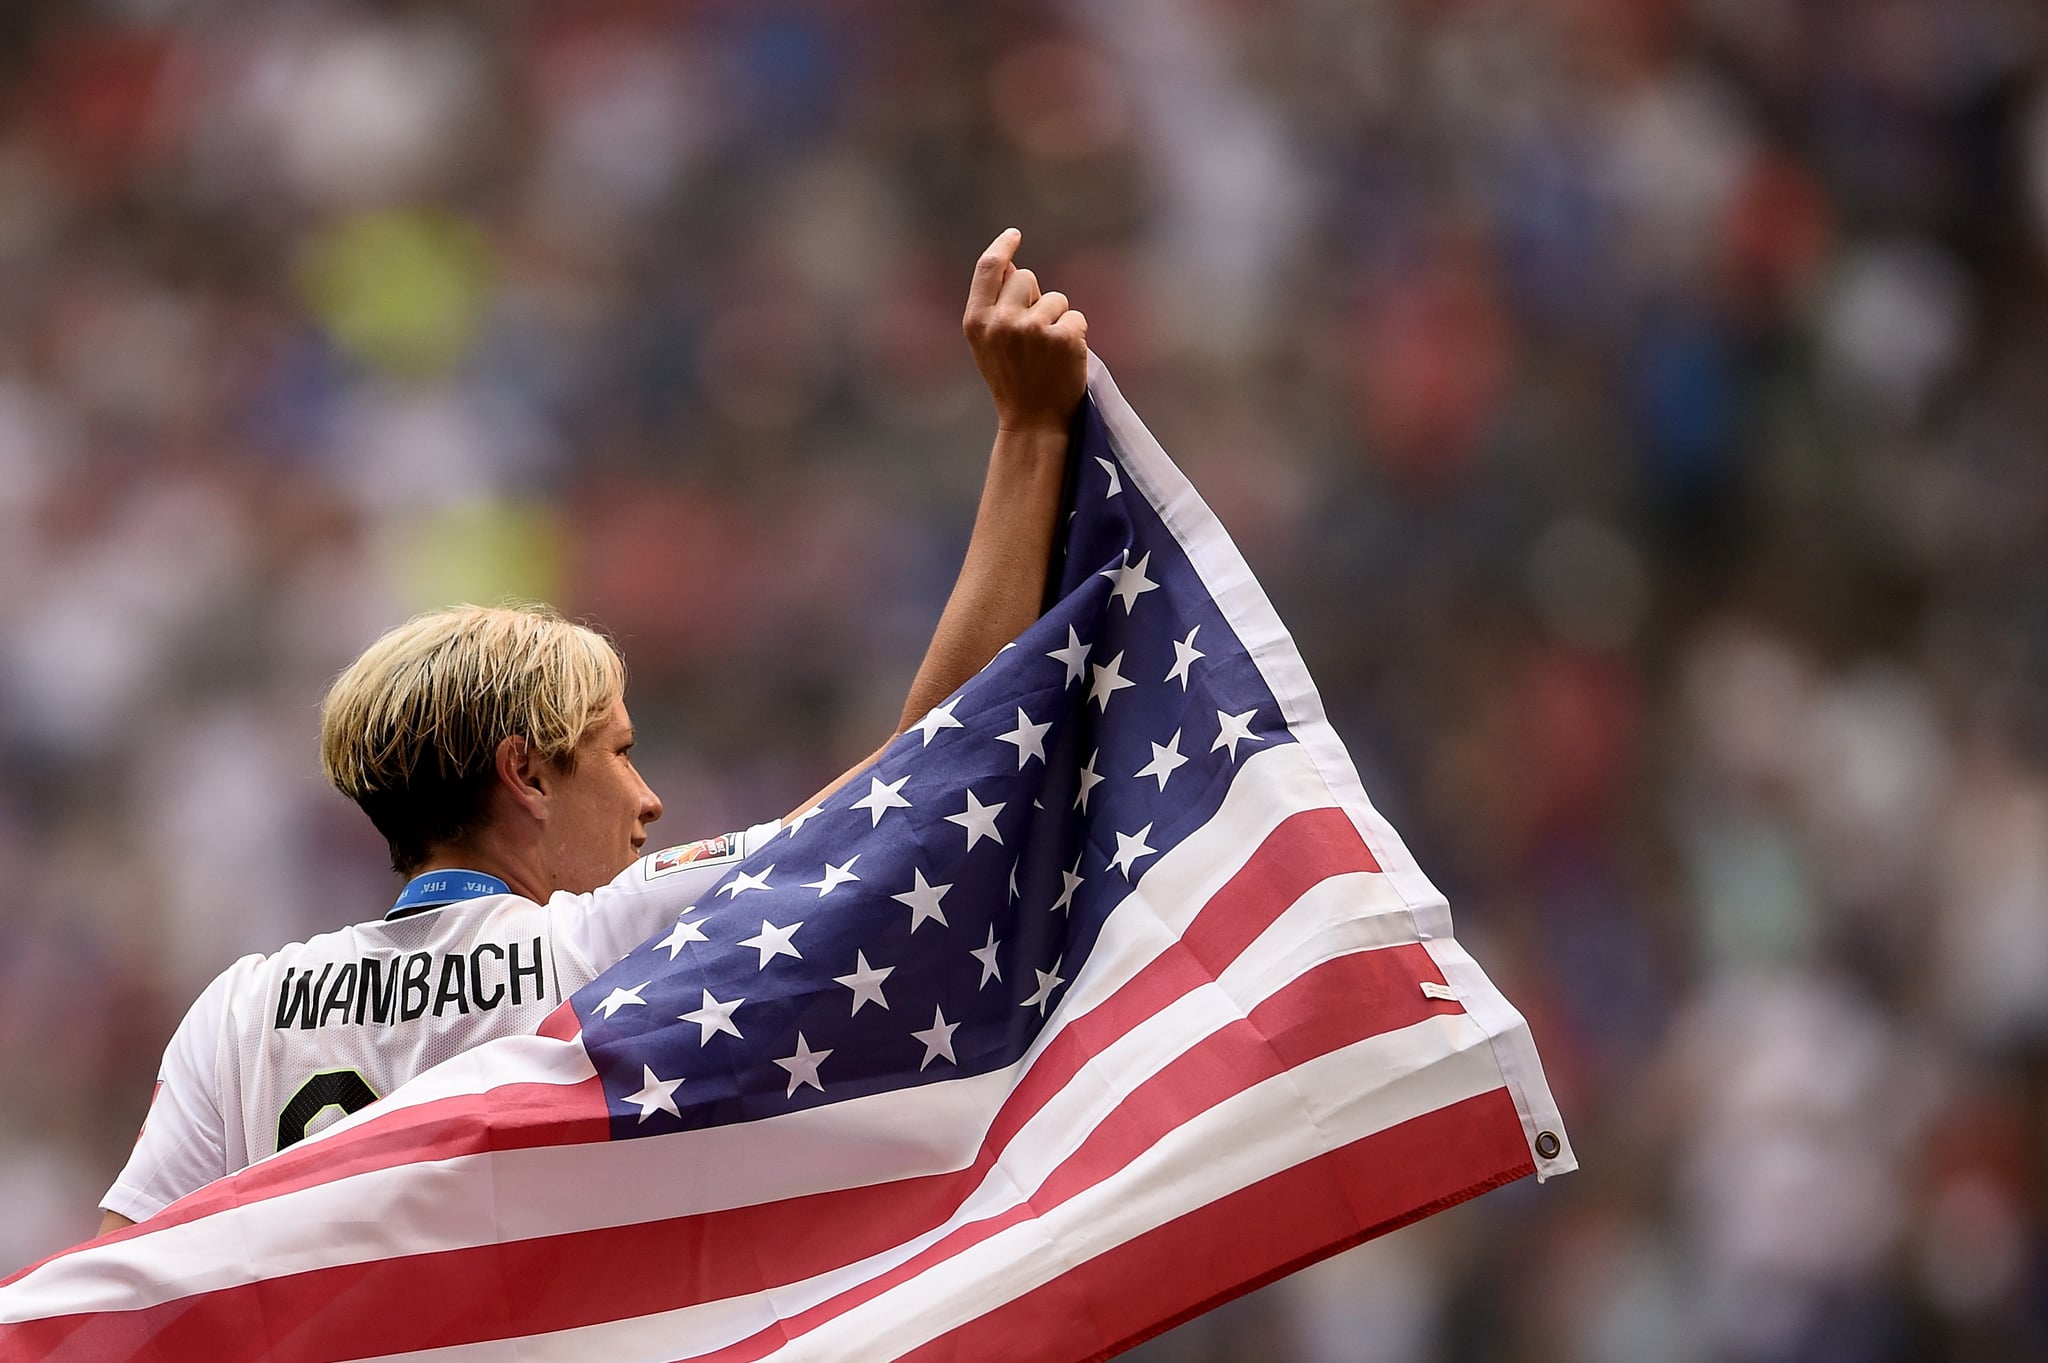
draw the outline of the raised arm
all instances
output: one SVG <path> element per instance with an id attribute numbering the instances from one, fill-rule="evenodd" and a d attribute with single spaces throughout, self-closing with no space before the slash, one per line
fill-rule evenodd
<path id="1" fill-rule="evenodd" d="M 968 343 L 993 399 L 998 423 L 975 523 L 960 574 L 909 691 L 895 734 L 900 734 L 979 670 L 998 650 L 1038 618 L 1058 519 L 1069 424 L 1085 390 L 1087 370 L 1086 318 L 1059 292 L 1041 292 L 1035 274 L 1014 264 L 1022 233 L 1009 228 L 993 241 L 975 265 L 962 324 Z M 828 796 L 871 758 L 846 772 L 804 807 Z"/>
<path id="2" fill-rule="evenodd" d="M 1086 318 L 1060 292 L 1041 292 L 1033 272 L 1013 263 L 1021 235 L 1013 228 L 998 236 L 976 264 L 962 327 L 995 404 L 998 426 L 973 532 L 959 577 L 910 690 L 897 730 L 901 733 L 985 665 L 997 650 L 1038 619 L 1059 512 L 1069 425 L 1085 390 L 1087 370 Z"/>

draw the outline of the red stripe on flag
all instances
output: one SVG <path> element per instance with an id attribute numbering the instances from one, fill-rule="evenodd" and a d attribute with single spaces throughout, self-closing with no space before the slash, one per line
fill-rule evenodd
<path id="1" fill-rule="evenodd" d="M 1125 1243 L 897 1358 L 897 1363 L 1035 1363 L 1048 1357 L 1103 1360 L 1192 1317 L 1335 1253 L 1535 1171 L 1512 1100 L 1503 1087 L 1442 1108 L 1246 1187 Z"/>
<path id="2" fill-rule="evenodd" d="M 26 1266 L 0 1283 L 0 1288 L 91 1246 L 137 1239 L 159 1231 L 346 1176 L 415 1161 L 438 1160 L 487 1151 L 582 1143 L 607 1138 L 610 1120 L 600 1080 L 594 1076 L 574 1084 L 505 1084 L 481 1094 L 462 1095 L 394 1110 L 384 1121 L 369 1123 L 342 1139 L 323 1145 L 301 1144 L 198 1190 L 138 1224 L 60 1251 Z M 0 1325 L 0 1360 L 8 1359 L 6 1329 Z"/>
<path id="3" fill-rule="evenodd" d="M 719 1300 L 814 1276 L 924 1234 L 949 1218 L 995 1163 L 990 1146 L 969 1170 L 687 1218 L 342 1266 L 232 1288 L 146 1310 L 65 1318 L 1 1331 L 0 1359 L 77 1334 L 83 1357 L 110 1358 L 147 1346 L 146 1358 L 219 1362 L 316 1363 L 568 1328 Z M 1423 996 L 1415 981 L 1438 976 L 1423 948 L 1403 945 L 1325 962 L 1170 1064 L 1111 1112 L 1029 1206 L 959 1230 L 897 1271 L 715 1357 L 753 1357 L 1003 1228 L 1108 1178 L 1176 1123 L 1158 1121 L 1163 1110 L 1188 1118 L 1253 1082 L 1342 1045 L 1457 1008 Z"/>
<path id="4" fill-rule="evenodd" d="M 1294 813 L 1275 827 L 1241 869 L 1212 896 L 1183 931 L 1178 944 L 1150 962 L 1101 1006 L 1074 1020 L 1045 1047 L 1020 1089 L 1046 1097 L 1064 1087 L 1087 1060 L 1152 1013 L 1221 974 L 1239 954 L 1317 883 L 1342 874 L 1379 868 L 1347 816 L 1334 807 Z M 997 1118 L 988 1140 L 999 1148 L 1043 1105 L 1011 1102 Z"/>
<path id="5" fill-rule="evenodd" d="M 570 1001 L 566 1000 L 552 1011 L 536 1030 L 537 1035 L 565 1041 L 574 1039 L 581 1030 L 581 1023 Z"/>
<path id="6" fill-rule="evenodd" d="M 610 1118 L 601 1082 L 595 1075 L 574 1084 L 507 1083 L 481 1093 L 460 1095 L 395 1109 L 384 1122 L 372 1122 L 327 1146 L 298 1146 L 197 1191 L 135 1228 L 137 1232 L 151 1231 L 346 1177 L 408 1163 L 443 1160 L 488 1152 L 595 1142 L 609 1138 Z"/>

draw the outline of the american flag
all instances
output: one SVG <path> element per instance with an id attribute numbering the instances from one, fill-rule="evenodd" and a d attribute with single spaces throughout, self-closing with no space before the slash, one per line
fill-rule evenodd
<path id="1" fill-rule="evenodd" d="M 1575 1167 L 1524 1022 L 1452 937 L 1446 906 L 1369 803 L 1288 636 L 1222 528 L 1096 364 L 1073 451 L 1072 514 L 1053 609 L 848 785 L 788 826 L 687 912 L 566 1004 L 539 1036 L 495 1042 L 445 1064 L 334 1129 L 183 1199 L 143 1225 L 43 1262 L 0 1287 L 0 1359 L 345 1361 L 1099 1359 L 1285 1272 L 1515 1178 Z"/>

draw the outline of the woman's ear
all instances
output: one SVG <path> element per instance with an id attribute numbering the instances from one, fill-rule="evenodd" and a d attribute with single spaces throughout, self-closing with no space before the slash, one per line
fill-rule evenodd
<path id="1" fill-rule="evenodd" d="M 535 819 L 545 818 L 548 796 L 546 764 L 536 756 L 530 743 L 524 736 L 512 735 L 501 740 L 494 752 L 494 769 L 501 792 Z"/>

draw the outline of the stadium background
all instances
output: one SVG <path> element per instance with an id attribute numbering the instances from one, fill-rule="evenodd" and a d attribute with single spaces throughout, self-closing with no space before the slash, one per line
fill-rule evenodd
<path id="1" fill-rule="evenodd" d="M 1122 0 L 1118 3 L 222 3 L 13 1 L 0 12 L 0 1270 L 81 1238 L 143 1112 L 161 1043 L 202 983 L 234 956 L 376 911 L 392 886 L 368 826 L 316 777 L 316 705 L 324 683 L 378 629 L 455 598 L 545 597 L 611 628 L 629 656 L 646 772 L 669 806 L 658 838 L 708 835 L 785 809 L 885 733 L 959 559 L 992 419 L 957 329 L 968 265 L 998 227 L 1023 226 L 1025 261 L 1075 298 L 1127 394 L 1217 507 L 1290 623 L 1373 792 L 1451 899 L 1463 938 L 1531 1018 L 1586 1168 L 1548 1187 L 1516 1186 L 1290 1280 L 1141 1350 L 1152 1363 L 2030 1359 L 2047 1353 L 2048 570 L 2048 16 L 2031 0 Z"/>

